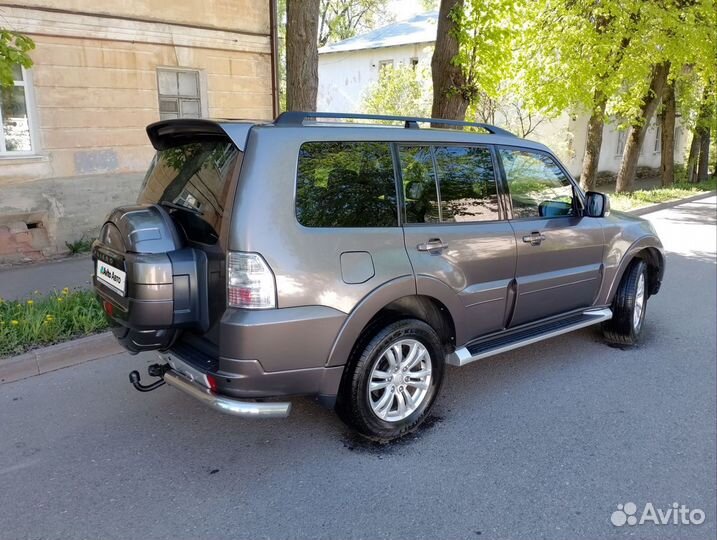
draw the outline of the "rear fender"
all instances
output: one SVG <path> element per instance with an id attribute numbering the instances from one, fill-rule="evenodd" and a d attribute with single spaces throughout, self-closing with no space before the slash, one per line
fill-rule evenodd
<path id="1" fill-rule="evenodd" d="M 413 275 L 408 275 L 393 279 L 377 288 L 363 298 L 347 317 L 340 330 L 329 354 L 326 367 L 345 365 L 356 342 L 369 321 L 386 305 L 402 297 L 416 294 L 416 284 Z"/>

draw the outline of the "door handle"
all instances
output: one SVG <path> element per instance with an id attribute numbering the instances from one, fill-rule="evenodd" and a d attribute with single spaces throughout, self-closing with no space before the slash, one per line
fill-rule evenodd
<path id="1" fill-rule="evenodd" d="M 534 246 L 540 245 L 546 238 L 544 235 L 538 232 L 533 232 L 529 235 L 522 236 L 523 242 L 528 243 Z"/>
<path id="2" fill-rule="evenodd" d="M 417 250 L 420 251 L 429 251 L 427 252 L 439 251 L 448 247 L 448 244 L 443 242 L 438 238 L 434 238 L 427 241 L 428 242 L 422 243 L 417 245 Z"/>

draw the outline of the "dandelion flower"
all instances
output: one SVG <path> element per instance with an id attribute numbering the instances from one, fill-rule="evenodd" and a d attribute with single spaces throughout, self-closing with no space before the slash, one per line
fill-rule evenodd
<path id="1" fill-rule="evenodd" d="M 32 300 L 28 300 L 27 303 L 29 305 L 33 305 L 34 303 L 34 301 Z"/>
<path id="2" fill-rule="evenodd" d="M 11 324 L 15 326 L 19 324 L 19 321 L 17 320 L 11 320 Z"/>
<path id="3" fill-rule="evenodd" d="M 63 298 L 59 297 L 57 299 L 58 302 L 62 302 L 63 300 Z"/>
<path id="4" fill-rule="evenodd" d="M 69 294 L 69 289 L 70 288 L 66 287 L 62 289 L 62 293 L 65 295 Z"/>

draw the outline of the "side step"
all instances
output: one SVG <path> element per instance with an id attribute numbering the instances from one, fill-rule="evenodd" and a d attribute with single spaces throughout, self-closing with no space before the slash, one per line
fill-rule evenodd
<path id="1" fill-rule="evenodd" d="M 447 356 L 446 362 L 450 365 L 459 366 L 521 347 L 611 319 L 612 311 L 608 308 L 601 308 L 587 311 L 563 318 L 550 320 L 546 322 L 472 342 Z"/>

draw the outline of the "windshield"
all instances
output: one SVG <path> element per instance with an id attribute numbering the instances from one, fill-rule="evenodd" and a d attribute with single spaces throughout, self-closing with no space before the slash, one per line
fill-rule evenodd
<path id="1" fill-rule="evenodd" d="M 181 226 L 190 240 L 211 244 L 217 241 L 233 173 L 242 155 L 233 143 L 212 141 L 192 143 L 158 151 L 151 164 L 144 180 L 138 200 L 139 204 L 162 204 Z"/>

